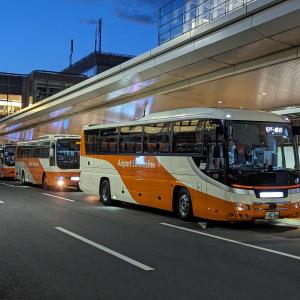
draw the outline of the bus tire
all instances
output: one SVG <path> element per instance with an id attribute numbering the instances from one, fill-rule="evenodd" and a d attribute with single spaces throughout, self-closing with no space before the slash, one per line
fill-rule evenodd
<path id="1" fill-rule="evenodd" d="M 110 187 L 110 183 L 108 179 L 104 179 L 101 183 L 100 188 L 100 200 L 102 201 L 103 205 L 108 206 L 112 204 L 111 193 Z"/>
<path id="2" fill-rule="evenodd" d="M 28 185 L 27 184 L 25 177 L 25 173 L 26 172 L 22 171 L 21 180 L 21 184 L 24 186 Z"/>
<path id="3" fill-rule="evenodd" d="M 183 220 L 189 220 L 193 217 L 193 213 L 192 202 L 189 192 L 184 188 L 180 188 L 177 194 L 176 209 L 178 217 Z"/>
<path id="4" fill-rule="evenodd" d="M 44 190 L 48 190 L 49 188 L 48 184 L 47 183 L 47 177 L 45 173 L 44 173 L 42 177 L 42 186 Z"/>

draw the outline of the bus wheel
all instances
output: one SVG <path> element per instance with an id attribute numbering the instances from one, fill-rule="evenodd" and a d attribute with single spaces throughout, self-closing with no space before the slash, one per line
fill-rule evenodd
<path id="1" fill-rule="evenodd" d="M 42 179 L 42 187 L 46 190 L 50 189 L 49 188 L 47 182 L 47 177 L 45 173 L 44 172 Z"/>
<path id="2" fill-rule="evenodd" d="M 101 184 L 100 189 L 100 198 L 103 204 L 107 206 L 112 204 L 111 195 L 110 187 L 110 183 L 108 179 L 104 179 Z"/>
<path id="3" fill-rule="evenodd" d="M 27 183 L 25 177 L 25 173 L 26 172 L 22 171 L 21 182 L 23 186 L 24 184 L 24 187 Z"/>
<path id="4" fill-rule="evenodd" d="M 184 188 L 180 188 L 177 195 L 177 213 L 179 218 L 183 220 L 189 220 L 193 215 L 192 203 L 190 195 L 188 191 Z"/>

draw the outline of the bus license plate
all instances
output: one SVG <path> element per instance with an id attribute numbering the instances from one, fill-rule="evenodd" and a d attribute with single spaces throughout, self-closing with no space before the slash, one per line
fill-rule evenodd
<path id="1" fill-rule="evenodd" d="M 279 218 L 279 212 L 266 212 L 265 219 L 268 220 L 274 220 Z"/>

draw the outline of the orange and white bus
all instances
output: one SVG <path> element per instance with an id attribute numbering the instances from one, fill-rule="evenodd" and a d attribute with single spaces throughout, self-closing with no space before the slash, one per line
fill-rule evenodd
<path id="1" fill-rule="evenodd" d="M 81 143 L 80 188 L 87 193 L 98 195 L 104 204 L 108 205 L 117 200 L 143 205 L 176 212 L 180 218 L 187 219 L 193 216 L 211 220 L 230 221 L 251 221 L 257 219 L 273 220 L 279 218 L 291 218 L 300 216 L 300 181 L 298 152 L 289 121 L 280 116 L 266 112 L 229 109 L 193 108 L 151 114 L 139 120 L 121 124 L 84 126 Z"/>
<path id="2" fill-rule="evenodd" d="M 16 145 L 14 144 L 2 144 L 4 145 L 0 145 L 0 178 L 15 178 L 15 163 Z"/>
<path id="3" fill-rule="evenodd" d="M 50 187 L 54 188 L 75 187 L 79 187 L 79 174 L 80 152 L 80 137 L 75 135 L 51 135 L 47 136 L 43 136 L 36 140 L 28 142 L 20 142 L 17 146 L 16 173 L 16 178 L 22 181 L 23 186 L 28 183 L 37 184 L 41 184 L 46 190 Z"/>

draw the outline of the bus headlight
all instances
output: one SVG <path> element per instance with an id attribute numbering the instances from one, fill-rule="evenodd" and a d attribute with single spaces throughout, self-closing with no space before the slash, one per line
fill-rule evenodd
<path id="1" fill-rule="evenodd" d="M 300 209 L 300 201 L 293 203 L 294 208 L 296 209 Z"/>
<path id="2" fill-rule="evenodd" d="M 61 187 L 64 185 L 64 177 L 62 176 L 60 176 L 56 178 L 57 180 L 57 185 Z"/>
<path id="3" fill-rule="evenodd" d="M 239 211 L 246 211 L 250 210 L 250 206 L 246 204 L 242 203 L 237 203 L 235 204 L 236 206 L 236 210 Z"/>

